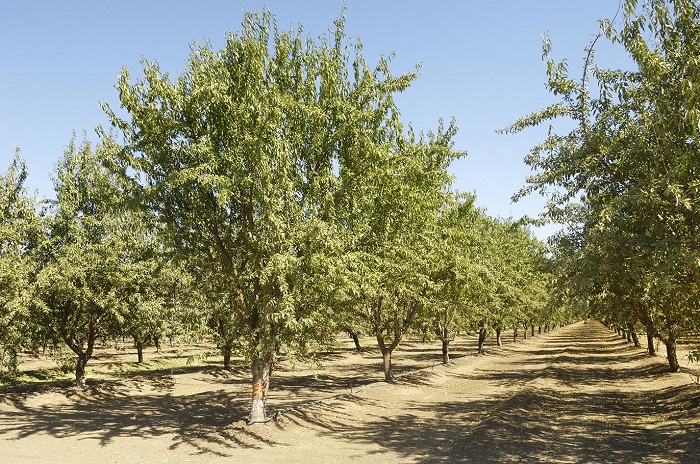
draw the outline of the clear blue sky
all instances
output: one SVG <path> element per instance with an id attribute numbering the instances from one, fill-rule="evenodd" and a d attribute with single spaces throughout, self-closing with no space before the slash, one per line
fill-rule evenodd
<path id="1" fill-rule="evenodd" d="M 422 63 L 421 77 L 397 100 L 404 120 L 423 130 L 436 129 L 439 118 L 455 118 L 460 129 L 455 148 L 466 150 L 470 155 L 452 166 L 456 190 L 477 192 L 477 203 L 494 216 L 509 217 L 536 216 L 544 207 L 544 200 L 535 196 L 513 204 L 509 198 L 521 187 L 530 171 L 522 160 L 532 147 L 545 136 L 546 128 L 537 128 L 520 135 L 497 135 L 494 130 L 506 127 L 518 118 L 555 101 L 545 88 L 545 67 L 541 60 L 542 33 L 550 34 L 555 58 L 568 58 L 572 71 L 580 71 L 586 46 L 598 29 L 598 19 L 615 16 L 618 0 L 434 0 L 345 0 L 348 35 L 361 37 L 370 65 L 381 54 L 396 53 L 392 70 L 394 74 L 413 70 L 416 63 Z M 119 100 L 114 86 L 121 68 L 126 65 L 134 78 L 140 75 L 139 60 L 143 57 L 176 75 L 184 68 L 191 42 L 208 38 L 220 49 L 226 32 L 239 30 L 244 11 L 258 11 L 267 5 L 283 30 L 300 23 L 312 38 L 324 32 L 341 11 L 342 0 L 230 0 L 168 1 L 102 0 L 98 1 L 10 0 L 0 2 L 0 170 L 5 171 L 18 146 L 31 171 L 27 185 L 42 197 L 52 197 L 51 173 L 73 131 L 85 131 L 95 140 L 93 127 L 108 123 L 98 103 L 101 99 L 117 109 Z M 624 53 L 615 51 L 599 56 L 606 66 L 623 66 Z M 542 229 L 537 234 L 543 238 L 551 229 Z"/>

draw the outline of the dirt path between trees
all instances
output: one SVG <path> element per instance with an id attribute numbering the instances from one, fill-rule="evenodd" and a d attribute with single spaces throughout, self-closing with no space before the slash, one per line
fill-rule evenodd
<path id="1" fill-rule="evenodd" d="M 596 322 L 575 324 L 491 351 L 485 356 L 463 356 L 448 366 L 437 366 L 402 376 L 396 384 L 374 383 L 362 389 L 333 386 L 329 374 L 317 373 L 312 383 L 302 375 L 283 377 L 271 401 L 275 407 L 295 407 L 305 398 L 324 401 L 288 411 L 270 423 L 248 427 L 239 421 L 247 400 L 245 383 L 218 373 L 193 373 L 138 382 L 117 383 L 86 390 L 57 391 L 25 396 L 8 394 L 0 404 L 0 463 L 178 463 L 191 462 L 236 463 L 395 462 L 418 463 L 465 462 L 531 462 L 700 463 L 700 388 L 684 373 L 667 374 L 663 357 L 650 358 Z M 327 364 L 329 373 L 335 368 L 363 369 L 355 358 L 338 357 Z M 347 393 L 331 400 L 333 393 Z"/>

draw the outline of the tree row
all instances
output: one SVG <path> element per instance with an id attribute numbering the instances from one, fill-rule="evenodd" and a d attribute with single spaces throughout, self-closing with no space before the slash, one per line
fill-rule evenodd
<path id="1" fill-rule="evenodd" d="M 548 86 L 561 100 L 548 108 L 520 120 L 508 130 L 516 131 L 561 117 L 572 119 L 575 127 L 563 136 L 551 130 L 548 138 L 533 150 L 527 161 L 537 171 L 521 194 L 539 191 L 549 196 L 550 206 L 545 218 L 569 225 L 555 240 L 559 299 L 625 334 L 636 335 L 638 329 L 646 331 L 649 353 L 654 354 L 654 338 L 665 344 L 670 370 L 680 370 L 676 349 L 677 339 L 696 332 L 700 325 L 700 188 L 698 178 L 700 162 L 700 6 L 692 0 L 652 0 L 640 5 L 634 0 L 623 1 L 621 21 L 602 21 L 599 35 L 587 49 L 581 78 L 570 75 L 566 61 L 556 62 L 551 58 L 551 43 L 545 42 L 544 57 L 548 67 Z M 606 39 L 614 46 L 623 47 L 633 63 L 629 70 L 598 67 L 594 60 L 597 42 Z"/>
<path id="2" fill-rule="evenodd" d="M 474 205 L 474 195 L 453 192 L 448 166 L 464 153 L 453 150 L 454 122 L 423 134 L 403 125 L 393 95 L 407 89 L 418 74 L 392 75 L 387 57 L 370 66 L 363 57 L 361 43 L 345 37 L 342 17 L 327 35 L 315 40 L 303 37 L 301 30 L 279 31 L 271 13 L 248 14 L 240 32 L 229 35 L 223 50 L 193 43 L 186 69 L 174 80 L 154 62 L 143 61 L 143 75 L 134 82 L 125 68 L 117 84 L 121 109 L 103 105 L 113 128 L 98 128 L 99 143 L 70 141 L 54 175 L 55 199 L 40 204 L 22 187 L 27 172 L 18 154 L 0 181 L 2 217 L 0 233 L 0 342 L 5 366 L 16 367 L 18 352 L 70 348 L 78 384 L 84 383 L 85 367 L 100 336 L 130 336 L 137 347 L 166 336 L 213 337 L 228 367 L 233 356 L 241 356 L 250 364 L 252 391 L 250 423 L 265 421 L 266 394 L 274 368 L 281 355 L 302 358 L 335 341 L 338 332 L 373 336 L 382 355 L 385 379 L 393 382 L 391 355 L 409 330 L 430 333 L 442 340 L 444 361 L 449 362 L 449 344 L 459 330 L 479 331 L 479 351 L 487 335 L 505 330 L 559 324 L 568 318 L 568 313 L 548 297 L 553 274 L 545 247 L 522 224 L 490 217 Z"/>

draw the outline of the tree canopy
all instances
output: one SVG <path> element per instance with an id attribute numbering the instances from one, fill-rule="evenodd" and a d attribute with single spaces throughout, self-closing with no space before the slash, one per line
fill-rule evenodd
<path id="1" fill-rule="evenodd" d="M 621 24 L 602 20 L 600 36 L 625 48 L 636 66 L 633 70 L 606 69 L 595 66 L 595 41 L 588 49 L 582 78 L 571 77 L 565 62 L 557 63 L 550 58 L 551 42 L 545 41 L 544 56 L 547 61 L 550 91 L 562 98 L 560 102 L 520 120 L 508 130 L 516 131 L 562 116 L 573 119 L 577 126 L 564 136 L 554 132 L 525 159 L 537 172 L 520 194 L 532 191 L 549 192 L 550 205 L 545 217 L 570 223 L 570 230 L 559 238 L 559 251 L 568 253 L 567 284 L 573 285 L 593 302 L 598 316 L 624 324 L 638 322 L 643 324 L 666 344 L 671 370 L 679 369 L 675 351 L 675 340 L 686 330 L 692 329 L 697 323 L 700 271 L 698 256 L 698 182 L 696 173 L 700 152 L 700 69 L 698 60 L 700 43 L 700 10 L 696 2 L 688 0 L 653 0 L 640 5 L 633 0 L 622 3 L 624 17 Z"/>
<path id="2" fill-rule="evenodd" d="M 491 217 L 475 205 L 476 195 L 453 192 L 449 166 L 466 152 L 455 149 L 456 121 L 439 122 L 432 132 L 404 125 L 394 97 L 417 79 L 417 71 L 394 76 L 390 57 L 379 57 L 372 66 L 364 57 L 361 42 L 345 37 L 345 18 L 338 18 L 329 32 L 315 40 L 304 36 L 302 28 L 280 31 L 271 12 L 247 13 L 241 31 L 227 35 L 225 46 L 218 51 L 208 42 L 192 45 L 185 70 L 173 79 L 154 61 L 143 60 L 141 73 L 135 78 L 124 68 L 117 81 L 121 109 L 102 104 L 113 128 L 98 128 L 99 143 L 70 141 L 58 164 L 54 181 L 56 199 L 46 202 L 42 215 L 22 185 L 27 172 L 18 157 L 0 181 L 4 214 L 0 227 L 2 286 L 0 290 L 0 343 L 7 366 L 16 365 L 17 353 L 45 346 L 71 366 L 78 386 L 85 383 L 85 369 L 99 339 L 131 337 L 141 363 L 144 346 L 165 336 L 180 335 L 216 343 L 227 369 L 235 358 L 249 364 L 252 390 L 249 423 L 267 422 L 266 402 L 272 374 L 279 360 L 308 357 L 334 343 L 340 331 L 372 336 L 381 351 L 385 380 L 393 382 L 392 353 L 408 333 L 441 339 L 444 363 L 449 362 L 449 344 L 460 331 L 480 331 L 479 351 L 489 333 L 495 332 L 499 345 L 501 330 L 562 322 L 549 297 L 550 271 L 545 248 L 520 221 Z"/>

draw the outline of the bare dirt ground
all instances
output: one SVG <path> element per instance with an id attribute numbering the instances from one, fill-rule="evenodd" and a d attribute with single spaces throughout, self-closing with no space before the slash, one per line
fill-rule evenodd
<path id="1" fill-rule="evenodd" d="M 0 463 L 210 463 L 422 462 L 531 462 L 700 463 L 700 388 L 687 373 L 668 374 L 664 356 L 651 358 L 596 322 L 582 322 L 498 348 L 493 347 L 485 356 L 472 356 L 466 347 L 450 366 L 439 365 L 439 348 L 408 343 L 396 354 L 397 372 L 405 374 L 393 385 L 378 382 L 379 364 L 377 352 L 358 354 L 348 351 L 329 354 L 320 368 L 298 367 L 294 370 L 284 364 L 275 372 L 268 408 L 287 410 L 274 421 L 249 427 L 243 423 L 250 396 L 247 373 L 212 369 L 105 383 L 84 390 L 62 389 L 26 395 L 8 394 L 0 399 Z"/>

